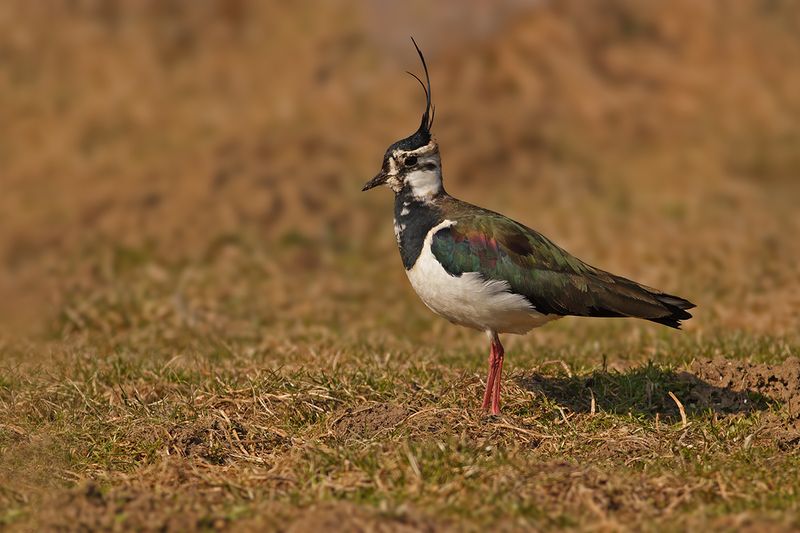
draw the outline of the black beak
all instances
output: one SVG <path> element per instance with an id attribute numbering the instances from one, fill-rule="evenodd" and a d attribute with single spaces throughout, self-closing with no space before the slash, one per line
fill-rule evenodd
<path id="1" fill-rule="evenodd" d="M 378 186 L 385 184 L 388 178 L 388 174 L 382 170 L 381 172 L 380 172 L 363 186 L 362 191 L 366 191 Z"/>

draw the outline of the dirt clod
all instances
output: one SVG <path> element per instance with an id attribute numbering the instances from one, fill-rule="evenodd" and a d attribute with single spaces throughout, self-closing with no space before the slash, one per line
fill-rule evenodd
<path id="1" fill-rule="evenodd" d="M 394 429 L 413 413 L 409 408 L 385 403 L 381 403 L 356 409 L 349 408 L 333 418 L 332 430 L 335 435 L 341 438 L 371 438 L 383 432 L 388 432 Z"/>

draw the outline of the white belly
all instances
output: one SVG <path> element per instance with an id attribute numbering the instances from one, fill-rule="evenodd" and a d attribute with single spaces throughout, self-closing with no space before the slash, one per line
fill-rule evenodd
<path id="1" fill-rule="evenodd" d="M 438 314 L 457 324 L 485 331 L 492 331 L 498 333 L 525 333 L 558 317 L 557 315 L 547 315 L 537 312 L 527 299 L 520 295 L 509 292 L 510 287 L 507 281 L 484 280 L 478 272 L 467 272 L 458 277 L 450 275 L 435 258 L 430 250 L 431 241 L 434 234 L 441 229 L 453 225 L 453 221 L 446 220 L 430 230 L 425 239 L 420 255 L 411 269 L 406 272 L 413 287 L 426 306 Z"/>

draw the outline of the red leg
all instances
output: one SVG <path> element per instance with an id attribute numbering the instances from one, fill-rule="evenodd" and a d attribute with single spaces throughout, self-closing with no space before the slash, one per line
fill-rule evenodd
<path id="1" fill-rule="evenodd" d="M 492 342 L 488 361 L 488 371 L 485 391 L 483 399 L 482 408 L 485 411 L 490 410 L 492 403 L 492 398 L 494 394 L 494 384 L 496 380 L 496 355 L 494 342 Z"/>
<path id="2" fill-rule="evenodd" d="M 504 349 L 497 335 L 494 335 L 492 340 L 493 350 L 495 352 L 496 366 L 496 371 L 492 396 L 491 413 L 494 415 L 500 415 L 500 394 L 502 371 L 504 356 Z"/>

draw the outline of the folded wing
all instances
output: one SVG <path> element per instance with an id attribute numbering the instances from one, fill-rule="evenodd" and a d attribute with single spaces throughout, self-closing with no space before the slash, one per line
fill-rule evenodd
<path id="1" fill-rule="evenodd" d="M 467 272 L 477 272 L 488 280 L 502 280 L 508 282 L 512 292 L 525 296 L 539 312 L 564 316 L 616 317 L 637 317 L 679 329 L 682 321 L 692 317 L 686 310 L 695 306 L 691 302 L 592 267 L 575 258 L 542 235 L 500 214 L 481 209 L 481 215 L 456 218 L 454 225 L 440 230 L 432 237 L 432 252 L 450 275 L 459 276 Z"/>

